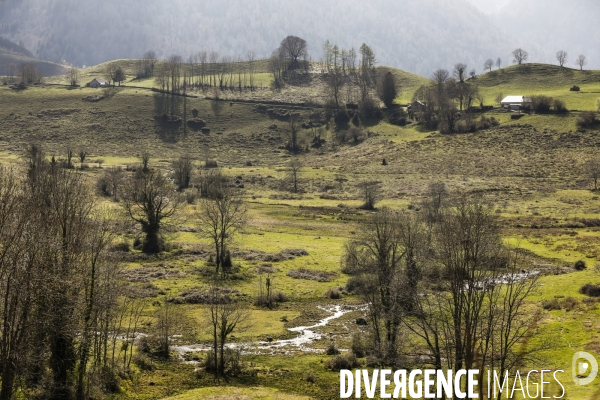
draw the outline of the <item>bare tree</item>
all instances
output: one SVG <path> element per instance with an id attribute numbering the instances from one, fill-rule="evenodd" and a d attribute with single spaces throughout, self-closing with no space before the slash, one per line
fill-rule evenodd
<path id="1" fill-rule="evenodd" d="M 173 174 L 174 181 L 177 185 L 179 190 L 182 190 L 188 188 L 192 179 L 193 163 L 193 158 L 188 155 L 183 155 L 178 159 L 172 162 Z"/>
<path id="2" fill-rule="evenodd" d="M 438 95 L 438 97 L 442 97 L 442 95 L 444 91 L 444 84 L 450 79 L 450 75 L 448 71 L 444 69 L 438 69 L 433 73 L 432 78 L 437 87 Z"/>
<path id="3" fill-rule="evenodd" d="M 594 157 L 585 162 L 583 166 L 583 171 L 587 177 L 589 177 L 593 182 L 594 186 L 594 190 L 598 190 L 598 179 L 600 179 L 600 158 Z"/>
<path id="4" fill-rule="evenodd" d="M 231 186 L 229 180 L 222 180 L 213 182 L 212 193 L 214 195 L 209 198 L 202 198 L 199 212 L 197 214 L 199 222 L 199 230 L 212 241 L 215 252 L 215 276 L 225 276 L 227 272 L 224 262 L 228 253 L 228 246 L 234 238 L 235 234 L 241 230 L 246 222 L 246 208 L 237 189 Z"/>
<path id="5" fill-rule="evenodd" d="M 470 69 L 469 75 L 471 79 L 475 78 L 477 76 L 475 68 L 474 67 L 471 71 Z"/>
<path id="6" fill-rule="evenodd" d="M 256 56 L 253 50 L 249 50 L 247 53 L 248 66 L 249 78 L 249 85 L 251 90 L 253 90 L 255 85 L 255 62 Z"/>
<path id="7" fill-rule="evenodd" d="M 163 227 L 164 221 L 174 215 L 182 203 L 180 198 L 167 178 L 159 170 L 153 169 L 144 170 L 140 168 L 129 178 L 124 186 L 122 205 L 130 218 L 139 223 L 145 236 L 142 246 L 143 251 L 147 253 L 158 253 L 164 248 L 161 228 Z"/>
<path id="8" fill-rule="evenodd" d="M 583 66 L 587 64 L 587 61 L 585 55 L 579 55 L 574 63 L 580 67 L 580 70 L 583 70 Z"/>
<path id="9" fill-rule="evenodd" d="M 78 71 L 75 67 L 71 67 L 69 70 L 68 79 L 69 77 L 69 84 L 74 87 L 78 85 L 79 75 Z"/>
<path id="10" fill-rule="evenodd" d="M 494 63 L 493 59 L 490 58 L 486 60 L 484 64 L 484 70 L 486 69 L 490 71 L 491 71 L 492 67 L 493 67 Z"/>
<path id="11" fill-rule="evenodd" d="M 456 63 L 454 67 L 453 73 L 456 79 L 460 82 L 464 82 L 466 76 L 467 70 L 467 65 L 463 63 Z"/>
<path id="12" fill-rule="evenodd" d="M 294 36 L 290 35 L 283 39 L 280 46 L 285 56 L 290 59 L 290 68 L 293 69 L 297 67 L 299 58 L 303 58 L 307 56 L 307 43 L 304 39 Z"/>
<path id="13" fill-rule="evenodd" d="M 527 61 L 528 59 L 528 52 L 520 48 L 516 48 L 512 53 L 513 57 L 513 62 L 519 64 L 519 65 Z"/>
<path id="14" fill-rule="evenodd" d="M 356 186 L 361 190 L 364 203 L 362 206 L 363 209 L 368 210 L 375 210 L 375 205 L 380 199 L 382 194 L 381 185 L 380 181 L 363 181 Z"/>
<path id="15" fill-rule="evenodd" d="M 563 67 L 565 63 L 566 63 L 568 59 L 568 55 L 566 51 L 561 50 L 556 53 L 556 58 L 559 63 L 560 66 Z"/>
<path id="16" fill-rule="evenodd" d="M 214 370 L 215 378 L 226 376 L 226 366 L 228 362 L 226 355 L 226 344 L 230 337 L 234 332 L 243 330 L 249 315 L 244 306 L 237 302 L 223 298 L 221 294 L 224 291 L 219 287 L 214 285 L 209 288 L 210 299 L 207 312 L 208 318 L 208 323 L 213 344 L 212 355 L 213 359 L 212 362 Z"/>
<path id="17" fill-rule="evenodd" d="M 303 163 L 297 159 L 293 158 L 289 163 L 288 172 L 289 177 L 292 182 L 293 192 L 296 193 L 298 192 L 298 182 L 299 176 L 303 167 Z"/>
<path id="18" fill-rule="evenodd" d="M 496 60 L 495 64 L 498 69 L 502 68 L 501 67 L 502 60 L 499 56 Z"/>
<path id="19" fill-rule="evenodd" d="M 341 91 L 344 84 L 344 79 L 342 75 L 334 70 L 333 70 L 329 74 L 328 80 L 327 80 L 329 91 L 334 102 L 335 102 L 336 110 L 339 110 L 340 106 L 339 104 L 341 95 Z"/>
<path id="20" fill-rule="evenodd" d="M 297 116 L 296 116 L 290 111 L 290 116 L 289 129 L 285 132 L 288 138 L 288 142 L 285 147 L 292 153 L 297 153 L 301 150 L 300 147 L 299 132 L 300 134 L 300 126 L 297 120 Z"/>

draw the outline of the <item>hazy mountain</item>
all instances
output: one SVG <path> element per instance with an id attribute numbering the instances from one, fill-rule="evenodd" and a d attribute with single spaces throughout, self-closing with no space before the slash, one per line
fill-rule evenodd
<path id="1" fill-rule="evenodd" d="M 561 47 L 573 54 L 586 51 L 588 44 L 597 43 L 593 36 L 578 37 L 572 30 L 593 29 L 593 24 L 586 28 L 573 28 L 578 16 L 588 5 L 596 11 L 582 16 L 580 20 L 587 23 L 598 12 L 593 0 L 581 1 L 568 13 L 562 12 L 576 2 L 531 0 L 520 4 L 515 0 L 498 10 L 507 0 L 496 2 L 480 0 L 479 9 L 468 0 L 374 0 L 369 2 L 356 0 L 335 1 L 319 0 L 288 1 L 284 0 L 157 0 L 135 1 L 109 0 L 6 0 L 0 3 L 0 34 L 16 42 L 21 42 L 38 57 L 56 61 L 65 60 L 79 66 L 95 64 L 112 59 L 138 57 L 151 48 L 164 58 L 175 53 L 186 57 L 200 50 L 214 50 L 223 55 L 242 56 L 251 48 L 260 56 L 269 56 L 285 36 L 293 33 L 308 40 L 310 57 L 314 60 L 321 58 L 321 47 L 326 38 L 344 48 L 359 47 L 363 41 L 373 48 L 380 65 L 390 65 L 427 76 L 439 67 L 450 68 L 457 62 L 464 62 L 481 72 L 484 59 L 502 57 L 504 66 L 509 64 L 511 50 L 518 46 L 529 49 L 532 61 L 552 61 L 552 55 Z M 562 4 L 562 8 L 540 7 L 544 3 Z M 541 8 L 542 19 L 536 17 L 536 8 Z M 596 54 L 589 50 L 590 66 Z M 556 25 L 553 20 L 564 21 Z"/>

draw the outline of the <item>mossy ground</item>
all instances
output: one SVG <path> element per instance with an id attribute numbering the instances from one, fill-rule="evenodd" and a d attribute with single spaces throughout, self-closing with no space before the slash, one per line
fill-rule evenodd
<path id="1" fill-rule="evenodd" d="M 240 342 L 291 336 L 286 327 L 310 324 L 323 316 L 317 305 L 359 303 L 361 299 L 346 294 L 338 301 L 322 297 L 328 289 L 343 287 L 348 277 L 339 270 L 344 243 L 356 234 L 358 222 L 369 214 L 359 209 L 361 198 L 355 183 L 369 179 L 381 180 L 385 198 L 378 205 L 417 212 L 430 181 L 443 181 L 451 191 L 478 192 L 493 201 L 502 221 L 505 241 L 529 251 L 533 261 L 558 269 L 582 258 L 588 266 L 586 271 L 544 276 L 530 303 L 536 307 L 548 300 L 572 297 L 578 302 L 571 310 L 546 311 L 535 340 L 555 340 L 555 347 L 544 352 L 544 367 L 564 369 L 564 383 L 570 399 L 593 399 L 600 395 L 596 386 L 577 387 L 570 382 L 570 358 L 577 349 L 600 354 L 597 302 L 586 301 L 578 291 L 583 284 L 600 282 L 595 266 L 600 259 L 600 228 L 581 221 L 596 219 L 600 213 L 599 194 L 591 190 L 591 183 L 582 173 L 582 163 L 598 151 L 600 132 L 595 130 L 577 131 L 575 125 L 576 112 L 563 115 L 527 115 L 515 123 L 507 113 L 489 113 L 501 121 L 500 127 L 471 134 L 441 135 L 412 124 L 400 127 L 381 121 L 360 121 L 372 134 L 360 144 L 332 145 L 333 130 L 325 131 L 326 146 L 291 156 L 285 149 L 287 122 L 257 112 L 256 105 L 170 96 L 130 87 L 97 90 L 85 88 L 70 89 L 56 86 L 38 86 L 19 92 L 0 86 L 0 161 L 19 168 L 27 144 L 42 143 L 48 155 L 64 158 L 67 146 L 88 151 L 86 175 L 91 185 L 106 167 L 134 165 L 143 151 L 151 152 L 151 166 L 168 170 L 171 160 L 185 153 L 194 156 L 199 164 L 207 157 L 217 160 L 224 173 L 241 179 L 249 212 L 248 227 L 234 239 L 233 249 L 273 253 L 292 248 L 304 248 L 309 255 L 272 263 L 274 290 L 284 292 L 290 300 L 271 310 L 252 305 L 260 287 L 257 269 L 265 262 L 234 258 L 240 279 L 229 281 L 249 310 L 251 323 L 233 339 Z M 337 398 L 339 375 L 325 368 L 329 355 L 296 353 L 292 355 L 249 355 L 244 360 L 249 372 L 228 382 L 215 382 L 210 374 L 194 372 L 196 367 L 176 361 L 155 361 L 158 368 L 122 382 L 123 391 L 114 398 L 241 398 Z M 190 249 L 209 249 L 209 241 L 195 230 L 198 204 L 189 204 L 171 224 L 168 236 L 175 249 L 157 258 L 147 258 L 131 250 L 125 270 L 148 267 L 176 270 L 179 274 L 148 282 L 164 294 L 150 299 L 143 320 L 152 324 L 155 309 L 165 296 L 177 296 L 187 289 L 206 286 L 209 280 L 200 273 L 207 261 L 184 252 Z M 548 66 L 549 80 L 533 65 L 531 74 L 521 79 L 518 66 L 476 77 L 489 99 L 497 91 L 509 94 L 518 89 L 526 95 L 535 90 L 566 99 L 567 107 L 582 110 L 595 108 L 597 71 L 556 71 Z M 325 338 L 314 345 L 323 350 L 333 339 L 340 348 L 349 348 L 351 335 L 361 330 L 352 322 L 360 312 L 351 313 L 322 329 Z M 197 341 L 206 341 L 204 305 L 176 305 L 196 322 Z M 289 277 L 289 270 L 304 268 L 336 273 L 332 281 L 320 282 Z M 285 166 L 293 156 L 303 161 L 299 193 L 291 193 Z M 185 124 L 195 107 L 211 132 L 194 131 Z M 171 112 L 183 119 L 180 124 L 165 124 L 154 117 Z M 119 204 L 100 197 L 101 202 L 114 210 L 114 219 L 123 220 Z M 138 234 L 132 229 L 121 233 L 117 239 L 131 244 Z M 424 82 L 406 75 L 405 87 L 417 87 Z M 568 87 L 580 81 L 583 94 L 568 93 Z M 97 93 L 106 97 L 97 103 L 81 99 Z M 102 67 L 91 67 L 86 78 L 99 73 Z M 303 140 L 311 140 L 311 130 L 301 130 Z M 306 382 L 307 372 L 315 373 L 315 383 Z M 307 97 L 316 88 L 303 88 Z M 402 93 L 401 103 L 411 98 Z M 515 80 L 503 80 L 506 73 Z"/>

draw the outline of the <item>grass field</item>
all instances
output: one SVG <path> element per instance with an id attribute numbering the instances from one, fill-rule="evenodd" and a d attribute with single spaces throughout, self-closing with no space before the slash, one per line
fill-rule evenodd
<path id="1" fill-rule="evenodd" d="M 18 92 L 0 85 L 0 162 L 22 167 L 22 157 L 29 143 L 41 143 L 48 156 L 65 157 L 67 148 L 87 150 L 85 175 L 92 185 L 107 167 L 135 165 L 142 151 L 151 153 L 150 165 L 168 171 L 171 161 L 184 153 L 193 156 L 198 167 L 208 158 L 217 160 L 224 174 L 241 180 L 249 217 L 246 229 L 236 236 L 232 246 L 239 279 L 228 282 L 250 314 L 246 329 L 235 334 L 235 342 L 294 337 L 286 328 L 315 323 L 326 315 L 318 306 L 361 303 L 361 299 L 344 293 L 337 301 L 323 296 L 330 289 L 343 288 L 348 277 L 339 270 L 345 242 L 355 236 L 367 212 L 359 209 L 363 198 L 355 183 L 372 178 L 382 182 L 384 196 L 378 206 L 417 212 L 430 182 L 441 181 L 453 192 L 479 193 L 494 203 L 506 244 L 523 248 L 534 262 L 556 271 L 540 278 L 539 286 L 530 300 L 531 307 L 539 308 L 544 301 L 575 299 L 573 308 L 545 311 L 536 338 L 557 344 L 542 355 L 548 367 L 566 370 L 564 377 L 570 377 L 570 359 L 576 349 L 600 354 L 598 302 L 586 300 L 578 291 L 583 284 L 600 282 L 595 263 L 600 262 L 600 228 L 581 221 L 599 218 L 598 192 L 591 191 L 591 181 L 582 173 L 584 161 L 598 154 L 600 131 L 575 128 L 576 111 L 563 115 L 527 115 L 514 122 L 508 113 L 492 111 L 500 126 L 471 134 L 443 135 L 412 123 L 402 127 L 379 121 L 360 121 L 369 137 L 360 143 L 334 144 L 334 126 L 323 131 L 324 145 L 292 157 L 285 149 L 289 122 L 276 114 L 262 112 L 253 103 L 205 100 L 202 91 L 195 97 L 171 96 L 131 87 L 96 89 L 41 85 Z M 155 360 L 155 371 L 139 371 L 135 378 L 123 380 L 123 391 L 113 398 L 158 399 L 336 399 L 340 375 L 325 368 L 330 355 L 298 352 L 294 354 L 248 355 L 244 360 L 248 373 L 220 384 L 196 366 L 178 361 Z M 143 321 L 150 324 L 164 296 L 174 297 L 209 284 L 209 278 L 201 273 L 208 265 L 200 250 L 209 250 L 209 241 L 196 230 L 198 204 L 188 204 L 170 224 L 169 235 L 173 251 L 151 259 L 134 250 L 128 251 L 122 278 L 126 284 L 152 287 L 154 296 L 148 297 Z M 533 64 L 503 68 L 474 78 L 489 105 L 498 94 L 546 94 L 560 98 L 573 110 L 592 110 L 600 91 L 600 73 Z M 223 93 L 224 97 L 294 99 L 298 102 L 325 96 L 321 77 L 315 76 L 308 82 L 271 90 L 271 76 L 263 65 L 258 78 L 266 85 L 259 93 Z M 275 290 L 285 293 L 290 299 L 272 310 L 254 306 L 265 261 L 249 253 L 275 255 L 287 249 L 303 249 L 308 254 L 268 263 Z M 322 328 L 323 337 L 314 346 L 324 350 L 333 339 L 340 348 L 349 348 L 352 333 L 361 332 L 353 320 L 362 313 L 356 310 Z M 205 305 L 175 304 L 196 326 L 195 342 L 207 342 Z M 428 80 L 412 74 L 394 71 L 401 88 L 398 103 L 407 103 L 413 91 Z M 578 387 L 564 378 L 568 399 L 596 399 L 600 394 L 597 386 Z M 291 193 L 286 164 L 294 157 L 302 161 L 298 193 Z M 289 277 L 290 271 L 302 268 L 319 271 L 331 277 L 325 282 Z M 128 76 L 127 85 L 152 88 L 153 80 L 130 81 L 136 70 L 136 60 L 121 60 Z M 134 280 L 143 269 L 170 272 L 161 278 Z M 120 205 L 104 197 L 98 201 L 114 210 L 115 221 L 124 221 Z M 187 123 L 196 111 L 210 131 L 194 130 Z M 103 65 L 83 69 L 79 78 L 83 81 L 102 74 Z M 133 228 L 119 232 L 118 240 L 130 244 L 140 234 Z M 584 260 L 589 268 L 576 273 L 571 267 L 576 260 Z M 312 137 L 312 129 L 300 129 L 301 140 L 308 144 Z M 163 114 L 174 114 L 180 120 L 166 123 L 159 118 Z M 297 108 L 301 118 L 307 121 L 313 109 Z M 96 102 L 82 100 L 96 93 L 105 97 Z M 567 91 L 574 83 L 582 87 L 579 93 Z M 309 371 L 316 377 L 307 379 Z"/>

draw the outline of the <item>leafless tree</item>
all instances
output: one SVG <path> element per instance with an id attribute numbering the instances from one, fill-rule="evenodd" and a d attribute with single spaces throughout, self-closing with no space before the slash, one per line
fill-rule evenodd
<path id="1" fill-rule="evenodd" d="M 563 67 L 565 63 L 566 63 L 568 59 L 568 55 L 566 51 L 561 50 L 556 53 L 556 58 L 559 63 L 560 66 Z"/>
<path id="2" fill-rule="evenodd" d="M 290 111 L 290 116 L 289 129 L 285 132 L 288 138 L 288 142 L 285 147 L 292 153 L 297 153 L 301 150 L 300 145 L 299 132 L 300 134 L 300 126 L 297 120 L 299 118 Z"/>
<path id="3" fill-rule="evenodd" d="M 342 75 L 336 71 L 332 70 L 329 74 L 328 80 L 327 81 L 329 90 L 331 97 L 335 103 L 336 107 L 336 110 L 339 110 L 340 106 L 339 104 L 341 93 L 342 88 L 344 84 L 344 79 Z"/>
<path id="4" fill-rule="evenodd" d="M 513 57 L 513 62 L 519 64 L 519 65 L 525 62 L 527 62 L 528 58 L 528 52 L 520 48 L 516 48 L 512 53 Z"/>
<path id="5" fill-rule="evenodd" d="M 464 82 L 466 76 L 467 70 L 467 65 L 463 63 L 459 63 L 455 64 L 453 73 L 456 79 L 460 82 Z"/>
<path id="6" fill-rule="evenodd" d="M 188 155 L 183 155 L 178 159 L 172 162 L 173 174 L 174 181 L 177 185 L 179 190 L 182 190 L 188 188 L 192 179 L 193 163 L 193 158 Z"/>
<path id="7" fill-rule="evenodd" d="M 579 55 L 574 63 L 580 67 L 580 70 L 583 70 L 583 66 L 587 64 L 587 61 L 585 55 Z"/>
<path id="8" fill-rule="evenodd" d="M 215 276 L 219 277 L 224 277 L 228 271 L 224 267 L 224 261 L 226 257 L 229 245 L 233 239 L 236 233 L 240 231 L 245 225 L 247 216 L 246 208 L 237 189 L 231 186 L 229 180 L 222 180 L 213 182 L 212 193 L 211 197 L 202 198 L 199 210 L 197 214 L 199 222 L 198 229 L 206 236 L 210 239 L 213 244 L 215 252 Z"/>
<path id="9" fill-rule="evenodd" d="M 499 56 L 496 60 L 496 63 L 495 64 L 498 69 L 502 68 L 501 67 L 502 60 Z"/>
<path id="10" fill-rule="evenodd" d="M 363 209 L 368 210 L 375 210 L 375 205 L 381 198 L 382 192 L 381 187 L 381 183 L 378 181 L 363 181 L 356 186 L 361 190 L 364 203 L 362 206 Z"/>
<path id="11" fill-rule="evenodd" d="M 286 57 L 290 60 L 290 68 L 295 69 L 298 65 L 298 60 L 307 56 L 307 43 L 304 39 L 294 36 L 290 35 L 283 39 L 280 45 L 284 55 Z"/>
<path id="12" fill-rule="evenodd" d="M 488 70 L 491 71 L 492 67 L 493 67 L 494 63 L 493 59 L 490 58 L 486 60 L 484 64 L 484 70 Z"/>
<path id="13" fill-rule="evenodd" d="M 594 190 L 598 190 L 598 179 L 600 179 L 600 158 L 594 157 L 585 162 L 583 166 L 583 171 L 587 177 L 589 177 L 593 182 L 594 186 Z"/>
<path id="14" fill-rule="evenodd" d="M 160 170 L 152 169 L 144 170 L 140 167 L 128 181 L 123 185 L 122 206 L 130 218 L 141 225 L 142 231 L 145 235 L 142 246 L 143 251 L 147 253 L 158 253 L 164 248 L 161 228 L 163 227 L 165 220 L 173 216 L 179 208 L 182 203 L 180 196 L 176 193 L 173 186 Z"/>
<path id="15" fill-rule="evenodd" d="M 298 184 L 299 176 L 301 173 L 303 167 L 303 163 L 297 159 L 295 158 L 289 162 L 288 171 L 288 173 L 289 177 L 292 182 L 293 192 L 296 193 L 298 192 Z"/>
<path id="16" fill-rule="evenodd" d="M 207 312 L 208 318 L 208 324 L 213 344 L 212 354 L 213 359 L 212 362 L 214 370 L 215 378 L 221 377 L 225 377 L 227 360 L 226 355 L 226 344 L 232 334 L 237 331 L 241 331 L 245 328 L 245 324 L 249 317 L 249 313 L 243 305 L 234 301 L 225 299 L 221 297 L 222 288 L 214 285 L 210 289 L 210 299 Z"/>
<path id="17" fill-rule="evenodd" d="M 450 75 L 448 71 L 444 69 L 438 69 L 433 73 L 432 78 L 437 87 L 438 97 L 443 97 L 444 89 L 444 84 L 450 79 Z"/>
<path id="18" fill-rule="evenodd" d="M 253 50 L 249 50 L 247 53 L 248 68 L 249 76 L 249 81 L 250 89 L 253 90 L 255 86 L 255 62 L 256 56 Z"/>
<path id="19" fill-rule="evenodd" d="M 69 70 L 68 79 L 69 77 L 69 84 L 74 87 L 78 85 L 79 76 L 78 71 L 75 67 L 71 67 Z"/>

